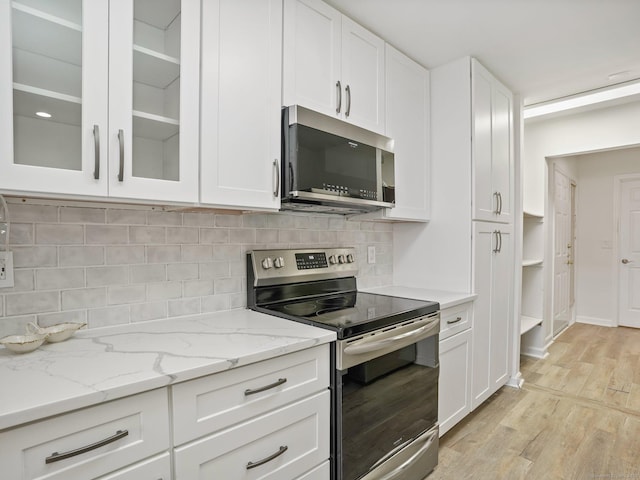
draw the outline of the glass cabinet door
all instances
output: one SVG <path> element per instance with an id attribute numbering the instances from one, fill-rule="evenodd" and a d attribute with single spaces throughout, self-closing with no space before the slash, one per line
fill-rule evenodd
<path id="1" fill-rule="evenodd" d="M 11 68 L 3 71 L 3 77 L 8 71 L 11 75 L 4 79 L 1 106 L 9 106 L 2 112 L 12 112 L 12 133 L 3 138 L 8 145 L 2 150 L 7 153 L 0 160 L 3 172 L 0 187 L 18 190 L 88 194 L 106 194 L 106 181 L 101 171 L 106 155 L 106 145 L 100 142 L 107 129 L 107 28 L 108 3 L 103 0 L 87 2 L 83 4 L 82 0 L 18 0 L 14 1 L 2 0 L 0 16 L 8 25 L 0 25 L 0 30 L 10 37 L 8 43 L 2 43 L 0 58 L 3 67 L 10 61 Z"/>
<path id="2" fill-rule="evenodd" d="M 111 0 L 110 33 L 111 41 L 110 62 L 110 156 L 111 162 L 110 195 L 161 200 L 198 201 L 197 183 L 198 161 L 197 151 L 198 127 L 199 6 L 198 0 Z"/>

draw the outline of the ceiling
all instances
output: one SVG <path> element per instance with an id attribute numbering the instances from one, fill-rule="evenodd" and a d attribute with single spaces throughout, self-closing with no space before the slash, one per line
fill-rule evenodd
<path id="1" fill-rule="evenodd" d="M 332 5 L 429 69 L 468 55 L 475 57 L 514 92 L 521 95 L 525 106 L 640 78 L 640 0 L 326 0 Z M 610 79 L 608 75 L 628 72 Z"/>

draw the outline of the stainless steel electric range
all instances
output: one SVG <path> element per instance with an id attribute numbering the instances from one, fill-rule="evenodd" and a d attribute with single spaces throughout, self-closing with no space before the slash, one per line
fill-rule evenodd
<path id="1" fill-rule="evenodd" d="M 438 339 L 440 315 L 438 303 L 357 291 L 356 280 L 358 259 L 354 248 L 321 248 L 296 250 L 255 250 L 247 254 L 247 283 L 248 307 L 261 312 L 335 331 L 338 339 L 332 346 L 332 480 L 423 480 L 437 465 L 438 437 Z"/>

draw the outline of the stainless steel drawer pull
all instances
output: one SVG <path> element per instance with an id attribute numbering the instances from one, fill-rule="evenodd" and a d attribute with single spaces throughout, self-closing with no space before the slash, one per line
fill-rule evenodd
<path id="1" fill-rule="evenodd" d="M 82 454 L 99 448 L 114 442 L 125 437 L 129 434 L 128 430 L 118 430 L 115 434 L 107 438 L 89 445 L 76 449 L 61 453 L 55 452 L 45 459 L 45 463 L 48 464 L 56 462 Z"/>
<path id="2" fill-rule="evenodd" d="M 280 456 L 288 450 L 288 446 L 280 446 L 278 451 L 271 455 L 263 459 L 256 462 L 248 462 L 246 466 L 247 470 L 254 468 L 269 462 Z"/>
<path id="3" fill-rule="evenodd" d="M 462 319 L 463 318 L 459 316 L 454 320 L 447 320 L 447 322 L 446 323 L 450 325 L 453 324 L 460 322 Z"/>
<path id="4" fill-rule="evenodd" d="M 278 198 L 280 194 L 280 169 L 278 159 L 274 159 L 273 164 L 273 182 L 274 186 L 273 195 L 274 198 Z"/>
<path id="5" fill-rule="evenodd" d="M 285 383 L 288 380 L 285 378 L 279 378 L 277 381 L 265 386 L 253 389 L 246 389 L 244 393 L 246 397 L 247 396 L 265 391 L 276 387 Z"/>
<path id="6" fill-rule="evenodd" d="M 347 104 L 345 114 L 346 117 L 349 117 L 350 113 L 351 105 L 351 92 L 350 87 L 348 84 L 345 89 L 347 96 Z"/>
<path id="7" fill-rule="evenodd" d="M 341 86 L 341 82 L 338 80 L 336 83 L 337 103 L 336 113 L 340 114 L 342 98 Z"/>

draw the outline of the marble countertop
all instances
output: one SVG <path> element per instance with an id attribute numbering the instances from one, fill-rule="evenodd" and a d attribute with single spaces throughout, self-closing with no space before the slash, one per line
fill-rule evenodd
<path id="1" fill-rule="evenodd" d="M 243 309 L 218 313 L 178 318 L 90 330 L 80 330 L 69 340 L 59 343 L 46 343 L 34 352 L 19 355 L 0 347 L 0 430 L 53 415 L 230 369 L 330 342 L 337 338 L 334 332 Z"/>
<path id="2" fill-rule="evenodd" d="M 477 294 L 470 293 L 443 291 L 395 285 L 393 286 L 379 287 L 368 289 L 362 289 L 362 291 L 380 294 L 410 298 L 427 301 L 435 301 L 439 303 L 442 310 L 474 300 L 477 296 Z"/>

